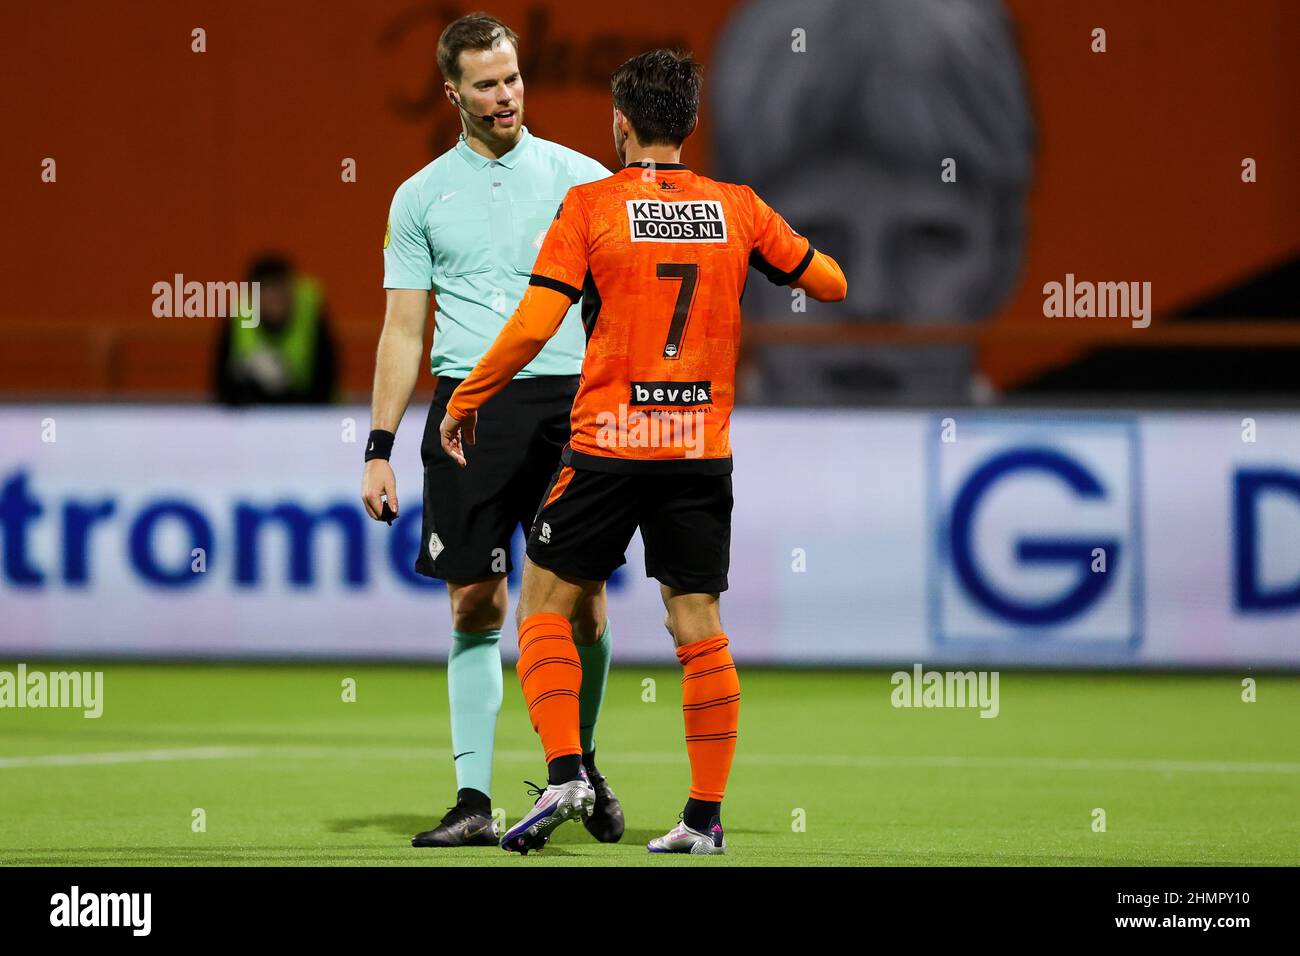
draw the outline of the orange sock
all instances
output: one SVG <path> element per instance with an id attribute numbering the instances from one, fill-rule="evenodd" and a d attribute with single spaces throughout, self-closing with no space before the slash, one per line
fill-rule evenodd
<path id="1" fill-rule="evenodd" d="M 722 801 L 735 750 L 738 727 L 740 687 L 734 663 L 728 649 L 728 638 L 724 633 L 677 648 L 676 653 L 683 667 L 683 706 L 686 740 L 692 778 L 690 797 L 698 800 L 717 802 Z"/>
<path id="2" fill-rule="evenodd" d="M 579 693 L 582 675 L 581 662 L 572 638 L 572 625 L 567 617 L 552 613 L 538 613 L 526 617 L 519 629 L 520 656 L 516 666 L 533 726 L 540 736 L 547 763 L 559 756 L 581 754 L 579 719 Z"/>

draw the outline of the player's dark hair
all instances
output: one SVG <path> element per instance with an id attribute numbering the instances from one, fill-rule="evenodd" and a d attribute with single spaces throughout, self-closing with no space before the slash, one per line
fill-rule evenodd
<path id="1" fill-rule="evenodd" d="M 519 46 L 517 34 L 501 21 L 485 12 L 479 11 L 461 17 L 448 25 L 439 38 L 436 55 L 439 68 L 445 79 L 453 83 L 459 83 L 462 73 L 459 62 L 460 53 L 468 50 L 475 51 L 490 50 L 502 39 L 508 40 L 518 54 Z"/>
<path id="2" fill-rule="evenodd" d="M 688 53 L 664 49 L 656 49 L 634 56 L 616 69 L 611 78 L 614 105 L 628 119 L 641 145 L 668 145 L 679 146 L 694 129 L 698 114 L 702 83 L 702 66 Z"/>

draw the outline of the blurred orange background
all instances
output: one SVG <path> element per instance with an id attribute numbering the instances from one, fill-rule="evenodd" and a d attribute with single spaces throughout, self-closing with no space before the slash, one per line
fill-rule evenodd
<path id="1" fill-rule="evenodd" d="M 341 347 L 343 389 L 355 398 L 368 392 L 383 309 L 381 245 L 389 202 L 395 186 L 455 141 L 459 117 L 442 98 L 433 49 L 442 26 L 476 4 L 279 0 L 272 4 L 57 2 L 3 7 L 5 148 L 0 153 L 4 198 L 1 390 L 11 398 L 40 394 L 158 399 L 207 397 L 216 320 L 152 317 L 153 284 L 179 274 L 199 282 L 241 279 L 249 257 L 264 248 L 284 249 L 325 285 Z M 1151 280 L 1159 312 L 1173 309 L 1300 251 L 1300 128 L 1295 121 L 1300 4 L 1270 0 L 1184 0 L 1177 4 L 1011 0 L 1040 139 L 1021 283 L 994 323 L 1041 317 L 1042 284 L 1065 275 Z M 612 165 L 608 73 L 628 55 L 653 46 L 686 45 L 709 64 L 713 40 L 738 0 L 660 0 L 649 8 L 576 0 L 499 0 L 488 7 L 520 32 L 528 128 Z M 1078 345 L 986 343 L 980 365 L 1003 388 L 1075 355 Z M 684 158 L 703 173 L 709 171 L 707 110 Z M 1090 52 L 1092 28 L 1107 29 L 1108 52 Z M 1258 183 L 1240 180 L 1245 156 L 1258 162 Z M 57 183 L 41 182 L 42 160 L 57 161 Z M 207 52 L 191 52 L 191 30 L 205 29 Z M 357 182 L 342 182 L 342 162 L 356 160 Z"/>

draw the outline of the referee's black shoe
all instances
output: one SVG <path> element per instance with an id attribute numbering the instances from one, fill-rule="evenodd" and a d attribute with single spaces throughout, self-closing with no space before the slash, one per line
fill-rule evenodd
<path id="1" fill-rule="evenodd" d="M 413 847 L 497 846 L 499 839 L 495 823 L 490 815 L 461 802 L 449 809 L 436 828 L 415 835 L 411 842 Z"/>
<path id="2" fill-rule="evenodd" d="M 595 767 L 593 753 L 590 757 L 584 755 L 583 762 L 585 770 L 596 795 L 594 807 L 590 815 L 583 818 L 584 827 L 601 843 L 617 843 L 623 835 L 625 828 L 624 815 L 621 804 L 604 777 Z"/>

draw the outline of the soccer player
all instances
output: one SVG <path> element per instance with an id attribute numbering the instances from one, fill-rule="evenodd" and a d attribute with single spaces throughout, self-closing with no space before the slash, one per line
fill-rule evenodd
<path id="1" fill-rule="evenodd" d="M 490 349 L 451 396 L 440 430 L 444 450 L 458 461 L 493 425 L 493 396 L 552 339 L 571 305 L 582 297 L 588 340 L 581 383 L 571 415 L 571 438 L 531 528 L 518 610 L 520 651 L 517 673 L 548 764 L 548 781 L 531 812 L 503 836 L 502 849 L 527 853 L 544 845 L 557 824 L 587 811 L 597 798 L 583 772 L 579 696 L 586 666 L 573 642 L 572 615 L 625 560 L 626 545 L 639 527 L 645 548 L 647 575 L 658 579 L 683 676 L 683 712 L 692 783 L 680 824 L 647 844 L 650 852 L 724 853 L 721 805 L 736 743 L 741 690 L 719 613 L 719 593 L 727 588 L 732 500 L 729 426 L 740 332 L 740 300 L 751 265 L 775 284 L 796 286 L 820 301 L 839 301 L 848 290 L 842 271 L 747 188 L 700 177 L 679 162 L 682 143 L 696 126 L 702 69 L 688 56 L 658 49 L 630 59 L 613 74 L 614 140 L 623 169 L 606 180 L 569 189 L 542 246 L 525 297 Z"/>
<path id="2" fill-rule="evenodd" d="M 524 293 L 537 251 L 560 199 L 571 186 L 607 177 L 609 171 L 589 157 L 531 135 L 524 125 L 524 86 L 517 61 L 518 36 L 491 16 L 472 14 L 452 22 L 440 36 L 437 57 L 448 101 L 461 113 L 463 131 L 456 145 L 403 183 L 395 193 L 384 243 L 386 314 L 377 354 L 370 436 L 363 482 L 363 501 L 372 518 L 393 518 L 399 510 L 395 477 L 388 461 L 395 433 L 418 377 L 431 289 L 436 293 L 436 325 L 431 352 L 431 372 L 439 378 L 423 436 L 424 485 L 422 546 L 415 570 L 447 582 L 453 626 L 448 673 L 452 752 L 458 791 L 456 802 L 436 827 L 413 837 L 413 846 L 496 845 L 499 837 L 491 817 L 490 792 L 495 728 L 502 697 L 502 669 L 498 645 L 506 611 L 511 538 L 516 525 L 528 528 L 569 433 L 568 415 L 578 383 L 585 340 L 577 308 L 567 309 L 557 323 L 558 335 L 513 373 L 489 407 L 492 419 L 464 471 L 443 452 L 436 433 L 447 399 L 504 325 L 508 307 Z M 585 677 L 578 692 L 584 769 L 598 796 L 586 826 L 599 841 L 616 842 L 625 830 L 621 805 L 596 768 L 594 730 L 608 671 L 610 637 L 604 592 L 591 590 L 571 609 L 570 619 Z"/>

